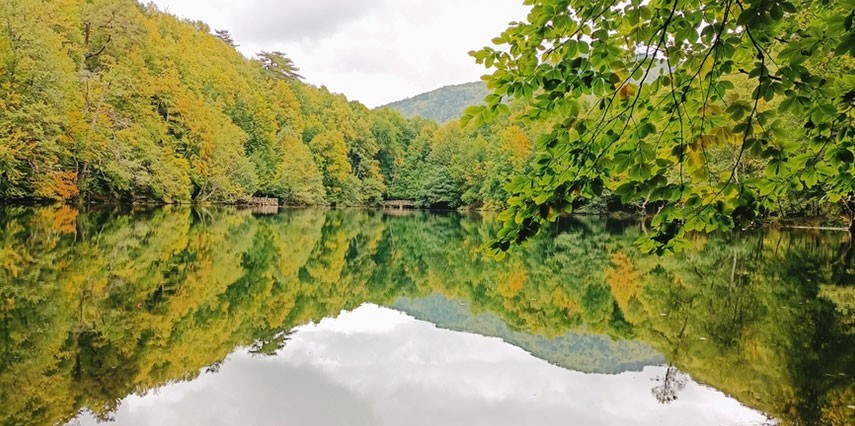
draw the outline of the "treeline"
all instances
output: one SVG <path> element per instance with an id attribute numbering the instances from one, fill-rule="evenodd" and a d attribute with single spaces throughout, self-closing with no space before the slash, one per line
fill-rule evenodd
<path id="1" fill-rule="evenodd" d="M 133 0 L 11 0 L 0 3 L 0 134 L 0 199 L 69 200 L 73 199 L 151 202 L 239 202 L 254 196 L 276 197 L 286 205 L 371 205 L 385 198 L 409 198 L 425 206 L 501 205 L 505 197 L 503 186 L 512 173 L 523 171 L 530 153 L 529 132 L 521 128 L 495 123 L 488 127 L 461 129 L 456 122 L 440 127 L 432 121 L 403 118 L 399 113 L 386 110 L 373 111 L 344 97 L 301 82 L 292 62 L 281 53 L 261 53 L 258 59 L 247 59 L 235 50 L 228 34 L 196 21 L 185 21 Z"/>
<path id="2" fill-rule="evenodd" d="M 442 125 L 422 118 L 406 118 L 391 109 L 372 110 L 326 90 L 303 83 L 291 60 L 279 52 L 263 52 L 249 60 L 236 51 L 227 31 L 214 31 L 202 22 L 184 21 L 133 0 L 11 0 L 0 3 L 0 151 L 0 200 L 70 200 L 179 203 L 200 202 L 240 203 L 254 196 L 272 197 L 287 205 L 374 205 L 385 199 L 407 199 L 422 207 L 504 209 L 509 192 L 527 188 L 523 179 L 508 187 L 511 177 L 528 173 L 540 161 L 549 161 L 547 143 L 561 115 L 532 121 L 530 107 L 518 102 L 500 105 L 511 112 L 487 124 L 462 126 L 457 120 Z M 837 216 L 841 209 L 819 201 L 817 188 L 791 188 L 774 204 L 768 204 L 766 216 Z M 662 204 L 652 200 L 630 200 L 625 191 L 604 184 L 600 195 L 576 202 L 572 211 L 602 212 L 623 209 L 655 213 Z M 742 150 L 738 139 L 727 137 L 704 148 L 705 155 L 691 157 L 713 176 L 726 170 Z M 762 163 L 749 154 L 735 171 L 740 179 L 757 179 L 765 173 Z M 748 98 L 753 87 L 743 78 L 732 78 L 735 96 Z M 595 110 L 596 102 L 591 97 L 579 99 L 580 110 Z M 777 108 L 778 104 L 759 102 L 760 110 Z"/>

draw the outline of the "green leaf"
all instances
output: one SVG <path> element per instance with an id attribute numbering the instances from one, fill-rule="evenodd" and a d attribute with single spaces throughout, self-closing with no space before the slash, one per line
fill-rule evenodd
<path id="1" fill-rule="evenodd" d="M 616 188 L 614 192 L 618 195 L 621 196 L 627 196 L 632 194 L 635 192 L 635 188 L 634 184 L 630 183 L 624 183 Z"/>

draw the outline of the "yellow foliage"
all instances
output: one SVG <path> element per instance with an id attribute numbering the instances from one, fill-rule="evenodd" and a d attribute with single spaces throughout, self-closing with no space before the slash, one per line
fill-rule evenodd
<path id="1" fill-rule="evenodd" d="M 61 205 L 55 212 L 52 228 L 61 233 L 70 233 L 68 234 L 76 233 L 76 222 L 79 212 L 77 209 L 67 205 Z"/>
<path id="2" fill-rule="evenodd" d="M 524 265 L 518 262 L 515 262 L 509 266 L 508 270 L 499 275 L 497 291 L 505 298 L 510 299 L 514 297 L 524 288 L 527 277 L 527 273 Z"/>
<path id="3" fill-rule="evenodd" d="M 524 166 L 531 154 L 532 149 L 532 145 L 528 137 L 520 126 L 512 125 L 502 130 L 502 149 L 511 161 L 515 168 Z"/>
<path id="4" fill-rule="evenodd" d="M 632 262 L 632 259 L 623 252 L 618 252 L 612 255 L 611 261 L 612 265 L 605 273 L 605 279 L 611 290 L 613 296 L 622 310 L 628 310 L 629 301 L 637 296 L 641 287 L 641 277 Z"/>
<path id="5" fill-rule="evenodd" d="M 582 311 L 581 303 L 565 291 L 559 288 L 555 288 L 551 293 L 549 299 L 550 303 L 559 308 L 567 315 L 573 315 Z"/>

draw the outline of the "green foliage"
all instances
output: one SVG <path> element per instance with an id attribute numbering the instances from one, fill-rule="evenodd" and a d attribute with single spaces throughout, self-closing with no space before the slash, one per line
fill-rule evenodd
<path id="1" fill-rule="evenodd" d="M 406 117 L 420 117 L 432 120 L 442 124 L 459 118 L 466 108 L 483 103 L 483 99 L 487 94 L 487 89 L 482 81 L 457 85 L 447 86 L 406 99 L 394 102 L 383 107 L 398 111 Z"/>
<path id="2" fill-rule="evenodd" d="M 74 121 L 62 119 L 66 112 L 78 108 L 81 100 L 73 93 L 75 62 L 65 54 L 64 44 L 67 40 L 64 31 L 75 25 L 74 21 L 62 21 L 53 16 L 49 6 L 37 1 L 5 1 L 0 7 L 0 17 L 5 23 L 0 31 L 0 193 L 5 198 L 23 198 L 31 195 L 48 198 L 75 196 L 76 190 L 73 185 L 74 176 L 66 168 L 74 141 L 68 136 L 74 126 L 81 124 L 79 119 Z M 50 26 L 54 26 L 61 31 L 52 31 Z"/>
<path id="3" fill-rule="evenodd" d="M 70 200 L 75 198 L 176 203 L 241 202 L 253 196 L 273 197 L 288 205 L 374 205 L 388 196 L 389 186 L 396 180 L 412 141 L 429 122 L 418 119 L 409 120 L 390 110 L 372 111 L 339 95 L 303 83 L 292 60 L 280 52 L 262 52 L 252 61 L 238 54 L 228 31 L 212 31 L 202 22 L 184 21 L 132 0 L 64 0 L 53 2 L 10 0 L 0 5 L 0 18 L 4 23 L 0 40 L 0 199 Z"/>
<path id="4" fill-rule="evenodd" d="M 281 52 L 266 52 L 262 51 L 257 55 L 259 60 L 264 68 L 266 70 L 280 78 L 289 79 L 303 79 L 303 77 L 297 73 L 300 70 L 295 65 L 291 59 Z"/>
<path id="5" fill-rule="evenodd" d="M 389 186 L 389 197 L 412 200 L 425 207 L 444 208 L 454 208 L 469 207 L 492 210 L 504 207 L 507 196 L 504 187 L 513 177 L 526 171 L 531 157 L 531 142 L 533 130 L 498 121 L 486 126 L 461 128 L 458 123 L 452 122 L 437 128 L 434 124 L 424 125 L 408 145 L 399 167 Z"/>
<path id="6" fill-rule="evenodd" d="M 251 61 L 238 54 L 227 31 L 212 31 L 205 23 L 182 20 L 131 0 L 10 0 L 1 5 L 0 16 L 5 23 L 0 38 L 0 199 L 156 201 L 169 203 L 240 202 L 254 196 L 273 197 L 288 205 L 375 205 L 385 199 L 407 199 L 423 207 L 501 209 L 510 206 L 496 248 L 505 248 L 538 230 L 543 223 L 568 211 L 596 212 L 631 207 L 655 213 L 653 235 L 644 237 L 645 249 L 677 249 L 686 231 L 742 228 L 767 215 L 838 214 L 834 206 L 852 210 L 851 56 L 844 34 L 852 33 L 849 15 L 838 12 L 849 3 L 809 4 L 792 13 L 787 3 L 743 4 L 731 1 L 693 14 L 695 3 L 606 6 L 571 3 L 581 13 L 569 14 L 566 3 L 534 2 L 530 22 L 516 25 L 496 41 L 513 46 L 509 52 L 487 49 L 476 54 L 480 61 L 496 68 L 486 106 L 468 108 L 462 125 L 405 117 L 387 108 L 372 111 L 355 102 L 301 82 L 294 63 L 281 52 L 263 52 Z M 459 113 L 485 87 L 480 82 L 429 93 L 423 98 L 444 111 L 441 121 Z M 470 118 L 488 119 L 495 115 L 509 116 L 486 125 L 465 125 Z M 843 42 L 825 43 L 838 35 Z"/>
<path id="7" fill-rule="evenodd" d="M 578 199 L 599 198 L 606 188 L 621 197 L 622 203 L 635 203 L 653 212 L 652 233 L 638 240 L 644 251 L 675 251 L 686 245 L 686 232 L 743 229 L 761 218 L 781 211 L 781 201 L 795 191 L 817 202 L 837 205 L 852 221 L 855 196 L 855 107 L 855 56 L 852 49 L 854 3 L 850 0 L 793 3 L 786 1 L 661 1 L 600 2 L 585 0 L 528 0 L 531 10 L 525 22 L 514 23 L 493 42 L 500 47 L 471 52 L 478 62 L 495 71 L 485 78 L 491 91 L 485 106 L 470 109 L 463 120 L 488 121 L 507 112 L 507 98 L 526 103 L 521 122 L 554 122 L 552 132 L 538 143 L 534 169 L 507 188 L 512 195 L 493 249 L 504 250 L 532 235 L 561 212 L 572 211 Z"/>

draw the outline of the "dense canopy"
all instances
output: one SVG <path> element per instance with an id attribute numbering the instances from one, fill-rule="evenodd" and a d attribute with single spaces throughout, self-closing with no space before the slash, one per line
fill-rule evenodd
<path id="1" fill-rule="evenodd" d="M 825 216 L 851 228 L 855 198 L 853 11 L 852 0 L 790 2 L 698 1 L 611 2 L 532 0 L 527 22 L 515 23 L 494 41 L 501 47 L 472 52 L 478 61 L 495 70 L 486 80 L 491 91 L 486 105 L 468 109 L 462 125 L 405 117 L 389 109 L 374 110 L 301 81 L 298 66 L 283 52 L 260 52 L 254 60 L 241 56 L 229 31 L 178 18 L 132 0 L 9 0 L 0 5 L 0 16 L 6 24 L 0 31 L 0 199 L 160 202 L 242 202 L 254 196 L 272 197 L 291 205 L 372 205 L 388 199 L 406 199 L 424 207 L 508 209 L 495 248 L 506 250 L 564 212 L 634 209 L 652 215 L 652 231 L 641 239 L 646 250 L 668 251 L 680 248 L 686 231 L 742 229 L 770 216 Z"/>
<path id="2" fill-rule="evenodd" d="M 531 130 L 505 123 L 461 130 L 456 122 L 441 126 L 429 120 L 407 119 L 389 110 L 371 110 L 340 95 L 301 82 L 298 66 L 283 52 L 260 52 L 255 60 L 242 57 L 227 30 L 213 30 L 199 21 L 185 21 L 133 0 L 10 0 L 0 3 L 0 125 L 0 199 L 73 200 L 111 200 L 141 202 L 241 202 L 253 196 L 276 197 L 281 203 L 299 205 L 371 205 L 385 198 L 404 198 L 426 206 L 503 205 L 506 195 L 503 188 L 512 174 L 523 172 L 528 159 Z"/>
<path id="3" fill-rule="evenodd" d="M 503 100 L 513 98 L 528 104 L 519 118 L 525 122 L 553 122 L 552 133 L 538 141 L 534 170 L 511 184 L 510 208 L 503 217 L 505 225 L 493 247 L 505 250 L 513 243 L 524 240 L 562 212 L 572 211 L 579 199 L 596 198 L 609 191 L 653 214 L 653 233 L 641 240 L 644 249 L 668 251 L 681 248 L 686 231 L 730 230 L 747 227 L 762 217 L 782 212 L 794 197 L 808 200 L 801 205 L 828 205 L 828 212 L 846 214 L 851 228 L 855 199 L 855 49 L 854 2 L 850 0 L 807 1 L 755 0 L 654 0 L 650 1 L 526 0 L 532 7 L 526 22 L 514 23 L 493 41 L 499 48 L 487 48 L 471 54 L 494 72 L 488 76 L 488 106 L 469 109 L 466 119 L 486 120 L 509 111 Z"/>

